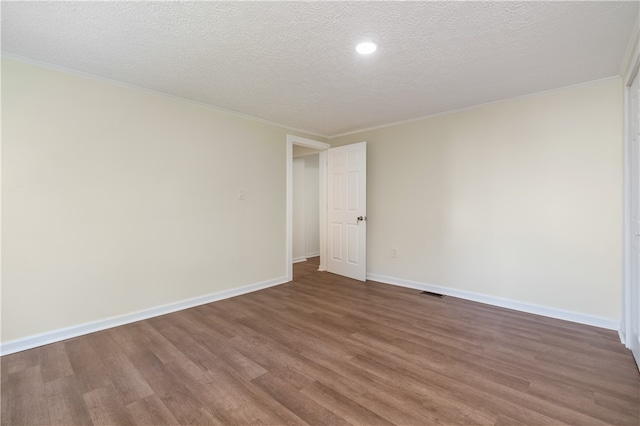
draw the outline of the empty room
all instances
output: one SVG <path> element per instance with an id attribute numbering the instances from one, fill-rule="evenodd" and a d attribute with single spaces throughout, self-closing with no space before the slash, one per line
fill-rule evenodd
<path id="1" fill-rule="evenodd" d="M 545 2 L 142 1 L 1 1 L 1 175 L 0 424 L 5 425 L 286 425 L 474 425 L 640 425 L 640 1 Z"/>

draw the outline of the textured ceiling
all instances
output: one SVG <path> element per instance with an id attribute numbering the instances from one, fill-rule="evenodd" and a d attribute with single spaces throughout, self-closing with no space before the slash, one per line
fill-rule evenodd
<path id="1" fill-rule="evenodd" d="M 238 112 L 326 136 L 338 134 L 618 75 L 638 12 L 638 1 L 630 2 L 2 2 L 2 52 L 36 60 Z M 372 56 L 361 56 L 354 52 L 355 43 L 369 38 L 379 43 L 379 50 Z"/>

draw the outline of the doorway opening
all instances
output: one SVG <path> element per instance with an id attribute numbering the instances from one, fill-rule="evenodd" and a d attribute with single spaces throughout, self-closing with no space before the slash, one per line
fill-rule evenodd
<path id="1" fill-rule="evenodd" d="M 319 151 L 297 145 L 293 145 L 293 240 L 292 244 L 293 256 L 293 263 L 305 262 L 310 258 L 315 258 L 320 256 L 319 238 Z"/>
<path id="2" fill-rule="evenodd" d="M 300 180 L 294 186 L 294 174 L 305 173 L 307 162 L 312 168 L 313 160 L 297 160 L 294 171 L 294 149 L 296 158 L 301 159 L 308 155 L 317 155 L 317 179 L 318 183 L 317 202 L 318 210 L 317 214 L 318 232 L 318 254 L 320 259 L 318 269 L 322 271 L 326 270 L 325 262 L 326 256 L 326 150 L 330 148 L 330 144 L 292 135 L 287 135 L 286 162 L 287 166 L 286 181 L 286 267 L 287 277 L 289 281 L 293 280 L 293 266 L 294 260 L 300 260 L 303 257 L 298 250 L 294 259 L 294 235 L 299 236 L 300 232 L 294 234 L 294 222 L 296 218 L 295 207 L 298 211 L 298 220 L 303 213 L 305 205 L 298 200 L 297 204 L 294 195 L 294 188 L 299 193 L 304 191 L 304 185 L 300 185 Z M 304 220 L 296 222 L 297 229 L 305 229 Z M 295 244 L 297 249 L 301 246 L 306 246 L 306 242 L 302 243 L 303 238 L 299 238 L 300 242 Z"/>

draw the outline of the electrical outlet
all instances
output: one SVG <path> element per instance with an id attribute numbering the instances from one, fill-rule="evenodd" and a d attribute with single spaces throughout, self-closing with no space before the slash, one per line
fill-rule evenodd
<path id="1" fill-rule="evenodd" d="M 398 249 L 396 248 L 392 248 L 391 251 L 391 257 L 394 258 L 398 258 Z"/>

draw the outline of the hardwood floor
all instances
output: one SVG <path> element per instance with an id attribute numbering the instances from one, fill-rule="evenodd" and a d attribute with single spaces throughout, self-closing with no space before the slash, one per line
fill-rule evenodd
<path id="1" fill-rule="evenodd" d="M 306 262 L 301 262 L 294 264 L 293 271 L 293 279 L 296 280 L 306 275 L 311 274 L 317 272 L 320 262 L 320 257 L 314 257 L 312 258 L 308 258 Z"/>
<path id="2" fill-rule="evenodd" d="M 371 282 L 363 283 L 317 271 L 317 259 L 295 265 L 295 281 L 277 287 L 2 357 L 1 424 L 14 424 L 144 424 L 278 425 L 283 424 L 373 425 L 382 424 L 424 425 L 431 424 L 535 425 L 548 424 L 640 424 L 640 376 L 631 355 L 620 343 L 615 332 L 498 308 L 449 297 L 438 299 L 415 291 Z"/>

